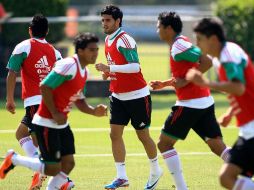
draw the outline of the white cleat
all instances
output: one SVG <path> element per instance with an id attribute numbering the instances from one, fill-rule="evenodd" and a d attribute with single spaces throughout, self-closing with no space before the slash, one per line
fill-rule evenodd
<path id="1" fill-rule="evenodd" d="M 149 179 L 147 183 L 144 188 L 144 190 L 154 190 L 158 184 L 159 180 L 161 177 L 163 173 L 162 169 L 160 169 L 158 173 L 159 174 L 154 174 L 150 175 Z"/>

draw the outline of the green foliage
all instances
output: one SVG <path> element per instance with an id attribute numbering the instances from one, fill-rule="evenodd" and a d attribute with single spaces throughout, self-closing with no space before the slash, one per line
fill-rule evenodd
<path id="1" fill-rule="evenodd" d="M 222 19 L 224 23 L 224 26 L 226 30 L 228 40 L 231 40 L 239 44 L 249 53 L 252 58 L 254 58 L 254 35 L 253 31 L 254 17 L 254 1 L 252 0 L 238 1 L 240 0 L 218 0 L 218 2 L 217 7 L 215 11 L 216 15 Z"/>
<path id="2" fill-rule="evenodd" d="M 66 10 L 68 4 L 68 0 L 24 0 L 20 1 L 14 0 L 1 0 L 7 12 L 11 12 L 13 17 L 31 17 L 37 13 L 41 13 L 47 17 L 52 16 L 65 16 Z M 28 33 L 28 29 L 29 23 L 24 24 L 20 24 L 14 23 L 16 24 L 4 24 L 2 33 L 5 45 L 10 45 L 12 46 L 29 37 Z M 62 39 L 64 35 L 63 30 L 64 24 L 60 23 L 61 24 L 55 23 L 49 25 L 50 29 L 49 36 L 48 34 L 47 40 L 51 42 L 56 42 Z"/>

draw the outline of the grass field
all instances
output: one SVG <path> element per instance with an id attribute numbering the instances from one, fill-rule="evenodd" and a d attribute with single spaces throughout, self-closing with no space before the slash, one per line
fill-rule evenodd
<path id="1" fill-rule="evenodd" d="M 75 136 L 76 152 L 75 158 L 76 160 L 76 166 L 70 176 L 76 185 L 75 189 L 80 190 L 96 190 L 103 189 L 104 185 L 112 180 L 115 176 L 115 171 L 113 158 L 111 154 L 111 146 L 110 146 L 108 117 L 102 118 L 97 118 L 83 114 L 74 109 L 71 113 L 69 120 Z M 223 162 L 219 158 L 211 154 L 206 145 L 191 131 L 189 135 L 185 141 L 179 141 L 176 146 L 177 151 L 179 152 L 182 163 L 184 175 L 190 190 L 221 190 L 218 181 L 218 172 Z M 127 126 L 124 135 L 127 150 L 126 167 L 130 182 L 129 190 L 141 190 L 146 182 L 148 177 L 149 169 L 149 165 L 143 148 L 141 144 L 137 139 L 134 131 L 131 126 Z M 0 145 L 0 156 L 4 156 L 7 150 L 11 148 L 15 149 L 19 154 L 24 154 L 15 139 L 14 132 L 19 122 L 23 115 L 23 109 L 21 103 L 18 104 L 17 114 L 12 115 L 3 110 L 4 104 L 2 100 L 0 112 L 0 134 L 1 138 Z M 151 134 L 156 142 L 160 133 L 160 129 L 169 112 L 170 108 L 175 102 L 175 95 L 152 95 L 153 105 Z M 21 190 L 28 189 L 33 171 L 20 167 L 16 167 L 5 179 L 0 181 L 0 190 Z M 160 163 L 164 170 L 164 174 L 158 186 L 157 190 L 174 190 L 172 179 L 161 157 L 160 158 Z M 223 129 L 224 139 L 228 145 L 232 145 L 237 136 L 237 128 L 233 127 Z M 215 94 L 216 108 L 216 115 L 220 115 L 226 110 L 227 104 L 224 96 L 220 94 Z M 94 105 L 102 102 L 108 104 L 108 100 L 101 98 L 91 98 L 87 101 Z"/>

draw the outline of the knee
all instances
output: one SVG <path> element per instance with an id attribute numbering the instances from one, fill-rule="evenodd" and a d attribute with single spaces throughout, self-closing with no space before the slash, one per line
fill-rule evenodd
<path id="1" fill-rule="evenodd" d="M 219 181 L 221 185 L 222 186 L 226 188 L 227 186 L 227 182 L 229 177 L 224 173 L 220 173 L 219 177 Z"/>
<path id="2" fill-rule="evenodd" d="M 110 137 L 111 141 L 117 141 L 121 140 L 122 137 L 120 135 L 110 132 Z"/>
<path id="3" fill-rule="evenodd" d="M 56 176 L 61 170 L 61 165 L 59 164 L 55 164 L 51 165 L 45 165 L 45 172 L 44 170 L 45 175 L 52 176 Z"/>
<path id="4" fill-rule="evenodd" d="M 158 141 L 157 146 L 160 152 L 162 153 L 167 151 L 173 149 L 173 145 L 165 142 L 161 140 L 159 140 L 159 143 Z"/>

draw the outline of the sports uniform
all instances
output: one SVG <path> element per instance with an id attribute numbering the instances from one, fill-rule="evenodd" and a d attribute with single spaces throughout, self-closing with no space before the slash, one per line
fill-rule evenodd
<path id="1" fill-rule="evenodd" d="M 149 90 L 138 65 L 138 72 L 132 73 L 127 73 L 136 66 L 139 62 L 136 43 L 134 39 L 127 34 L 120 28 L 112 34 L 107 36 L 105 40 L 105 55 L 107 59 L 108 64 L 111 66 L 109 75 L 110 79 L 110 90 L 112 93 L 110 100 L 110 112 L 111 116 L 110 121 L 111 124 L 124 125 L 124 126 L 128 124 L 129 120 L 131 120 L 131 123 L 136 130 L 140 130 L 150 126 L 151 120 L 151 99 Z M 128 67 L 122 72 L 116 70 L 114 66 L 118 65 L 124 65 Z"/>
<path id="2" fill-rule="evenodd" d="M 66 117 L 72 106 L 72 105 L 76 100 L 84 98 L 83 93 L 87 77 L 87 71 L 86 67 L 82 69 L 77 56 L 75 55 L 70 58 L 66 58 L 57 62 L 54 67 L 52 72 L 46 77 L 42 84 L 46 85 L 53 89 L 52 93 L 55 101 L 55 105 L 58 111 L 64 114 Z M 37 112 L 34 117 L 33 122 L 36 126 L 36 134 L 38 139 L 38 143 L 40 148 L 43 161 L 48 162 L 59 162 L 61 157 L 66 155 L 75 153 L 74 140 L 73 134 L 67 121 L 64 125 L 59 125 L 54 121 L 52 116 L 45 104 L 43 100 L 42 101 Z"/>
<path id="3" fill-rule="evenodd" d="M 254 99 L 254 82 L 253 78 L 254 74 L 254 68 L 249 57 L 248 56 L 241 47 L 234 43 L 230 42 L 226 42 L 224 45 L 219 58 L 220 63 L 214 64 L 218 72 L 220 81 L 230 81 L 235 79 L 239 81 L 245 85 L 245 90 L 244 94 L 240 96 L 228 95 L 228 97 L 230 104 L 233 109 L 233 113 L 236 117 L 237 126 L 239 127 L 239 135 L 238 139 L 230 152 L 230 156 L 229 163 L 233 163 L 243 169 L 243 175 L 249 177 L 253 176 L 254 172 L 254 154 L 253 150 L 254 144 L 254 106 L 252 106 Z"/>
<path id="4" fill-rule="evenodd" d="M 22 98 L 24 101 L 24 106 L 26 110 L 26 113 L 21 122 L 28 127 L 30 131 L 33 131 L 33 125 L 31 122 L 33 117 L 37 110 L 42 98 L 40 94 L 39 84 L 51 70 L 53 66 L 56 61 L 62 58 L 60 53 L 53 46 L 48 43 L 45 39 L 31 38 L 20 43 L 16 46 L 9 60 L 7 67 L 8 69 L 18 73 L 21 72 L 22 88 Z"/>
<path id="5" fill-rule="evenodd" d="M 211 138 L 223 137 L 222 136 L 220 129 L 215 117 L 214 108 L 214 102 L 213 98 L 210 94 L 210 90 L 208 88 L 200 87 L 194 84 L 190 83 L 185 86 L 181 88 L 176 89 L 176 94 L 178 99 L 173 107 L 171 113 L 166 120 L 163 128 L 162 133 L 175 139 L 185 139 L 188 133 L 191 128 L 205 141 Z M 187 37 L 180 35 L 182 36 L 177 36 L 170 50 L 170 66 L 172 77 L 179 78 L 185 78 L 186 72 L 191 68 L 197 68 L 199 59 L 201 53 L 200 49 L 196 47 L 189 41 Z"/>

